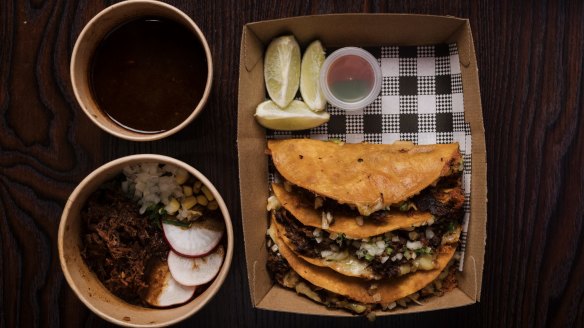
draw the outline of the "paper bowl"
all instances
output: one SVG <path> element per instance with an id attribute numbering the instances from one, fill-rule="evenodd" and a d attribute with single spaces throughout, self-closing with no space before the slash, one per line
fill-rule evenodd
<path id="1" fill-rule="evenodd" d="M 147 0 L 133 0 L 118 3 L 108 7 L 101 11 L 86 24 L 76 41 L 72 53 L 70 67 L 71 82 L 75 97 L 81 108 L 88 118 L 100 128 L 110 134 L 123 139 L 135 141 L 151 141 L 167 137 L 181 130 L 198 116 L 206 104 L 209 97 L 212 85 L 213 71 L 212 55 L 209 46 L 203 33 L 194 21 L 187 14 L 172 6 L 159 1 Z M 124 23 L 143 17 L 161 17 L 176 22 L 190 30 L 197 38 L 204 50 L 207 69 L 207 74 L 204 91 L 198 103 L 193 106 L 193 110 L 187 118 L 176 126 L 163 132 L 151 133 L 143 133 L 126 128 L 115 122 L 103 111 L 99 107 L 91 90 L 90 79 L 90 68 L 94 53 L 103 39 L 113 30 Z"/>
<path id="2" fill-rule="evenodd" d="M 207 178 L 194 168 L 178 160 L 166 156 L 149 154 L 127 156 L 101 166 L 86 177 L 75 189 L 69 197 L 62 215 L 58 233 L 58 247 L 61 266 L 65 277 L 69 285 L 83 303 L 92 311 L 104 319 L 116 324 L 131 327 L 151 327 L 171 325 L 185 319 L 199 311 L 218 292 L 228 273 L 232 259 L 234 238 L 231 220 L 226 206 L 221 196 Z M 80 213 L 88 198 L 99 186 L 121 173 L 124 166 L 143 162 L 155 162 L 165 164 L 170 164 L 183 168 L 209 188 L 217 201 L 225 222 L 226 231 L 224 236 L 226 247 L 224 262 L 218 274 L 205 291 L 189 302 L 178 307 L 161 309 L 147 308 L 129 304 L 114 295 L 106 289 L 89 267 L 85 263 L 81 255 L 82 244 L 81 237 L 81 222 Z"/>

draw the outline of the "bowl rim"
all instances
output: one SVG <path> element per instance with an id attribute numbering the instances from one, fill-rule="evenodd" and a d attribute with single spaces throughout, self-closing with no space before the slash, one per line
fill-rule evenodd
<path id="1" fill-rule="evenodd" d="M 213 82 L 213 63 L 211 51 L 209 45 L 205 36 L 197 24 L 187 15 L 179 9 L 169 4 L 163 2 L 152 0 L 127 0 L 115 4 L 105 8 L 99 12 L 86 23 L 76 40 L 72 51 L 69 70 L 72 88 L 77 103 L 85 114 L 95 125 L 104 131 L 114 136 L 124 139 L 134 141 L 152 141 L 161 139 L 177 133 L 193 121 L 203 110 L 209 98 Z M 168 130 L 158 133 L 140 133 L 128 130 L 127 131 L 132 133 L 124 133 L 111 129 L 100 122 L 88 109 L 85 102 L 81 99 L 81 95 L 77 85 L 82 82 L 78 80 L 75 70 L 82 41 L 90 35 L 95 24 L 99 22 L 104 16 L 109 15 L 118 8 L 128 6 L 135 6 L 141 4 L 146 4 L 160 7 L 172 11 L 180 16 L 194 31 L 204 49 L 207 62 L 207 78 L 204 91 L 199 102 L 198 102 L 189 116 L 179 124 Z M 121 129 L 126 130 L 122 126 Z"/>
<path id="2" fill-rule="evenodd" d="M 155 327 L 175 324 L 192 316 L 205 306 L 220 290 L 230 270 L 233 256 L 234 242 L 234 236 L 233 227 L 230 215 L 226 205 L 222 197 L 213 184 L 199 171 L 190 165 L 174 158 L 168 156 L 156 154 L 136 154 L 119 158 L 106 163 L 98 167 L 85 177 L 76 187 L 67 199 L 60 221 L 58 232 L 58 251 L 61 268 L 69 286 L 80 300 L 94 313 L 106 320 L 115 324 L 130 327 Z M 66 230 L 66 224 L 68 220 L 72 205 L 77 199 L 84 188 L 92 181 L 111 169 L 122 164 L 136 161 L 153 162 L 157 162 L 165 164 L 171 164 L 185 169 L 191 174 L 201 181 L 211 191 L 215 197 L 222 213 L 226 228 L 227 244 L 223 265 L 211 284 L 208 288 L 215 286 L 213 291 L 202 299 L 199 304 L 182 315 L 165 322 L 159 322 L 151 324 L 138 324 L 120 320 L 96 308 L 89 300 L 84 297 L 79 290 L 83 286 L 78 286 L 71 276 L 64 254 L 64 247 L 63 243 Z M 199 295 L 187 303 L 180 305 L 179 307 L 186 306 L 202 296 Z M 153 308 L 148 310 L 164 310 L 167 308 Z M 93 279 L 99 280 L 94 274 Z M 117 297 L 108 291 L 112 297 Z M 136 306 L 131 304 L 127 303 L 130 306 Z"/>

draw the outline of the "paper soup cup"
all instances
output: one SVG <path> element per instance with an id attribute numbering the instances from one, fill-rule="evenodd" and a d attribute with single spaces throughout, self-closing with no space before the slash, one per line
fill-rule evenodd
<path id="1" fill-rule="evenodd" d="M 80 106 L 86 115 L 101 129 L 113 135 L 124 139 L 136 141 L 147 141 L 160 139 L 171 135 L 179 131 L 191 122 L 202 110 L 208 99 L 212 83 L 213 67 L 210 49 L 205 37 L 195 22 L 184 13 L 175 7 L 161 2 L 148 0 L 133 0 L 119 3 L 106 8 L 89 21 L 80 34 L 75 44 L 72 54 L 70 68 L 70 75 L 74 94 Z M 172 128 L 160 132 L 144 133 L 127 128 L 117 123 L 100 108 L 91 89 L 91 68 L 94 54 L 104 38 L 112 31 L 123 24 L 141 18 L 151 18 L 158 17 L 178 23 L 192 32 L 204 50 L 206 63 L 207 71 L 206 81 L 204 85 L 204 90 L 200 99 L 186 119 Z M 160 110 L 167 111 L 166 107 Z"/>
<path id="2" fill-rule="evenodd" d="M 61 220 L 58 233 L 58 247 L 61 266 L 67 282 L 82 302 L 92 311 L 101 317 L 115 324 L 132 327 L 150 327 L 171 325 L 187 318 L 201 309 L 218 292 L 228 273 L 232 259 L 234 238 L 232 225 L 229 213 L 221 196 L 207 178 L 194 168 L 180 161 L 166 156 L 149 154 L 127 156 L 101 166 L 86 177 L 74 190 L 67 201 Z M 81 255 L 82 246 L 81 235 L 82 224 L 80 214 L 89 196 L 100 186 L 120 174 L 124 166 L 146 162 L 152 162 L 164 164 L 170 164 L 184 169 L 201 182 L 211 191 L 217 202 L 225 223 L 224 243 L 225 247 L 225 257 L 220 271 L 204 292 L 185 304 L 171 308 L 147 308 L 129 304 L 117 297 L 105 288 L 93 271 L 87 266 Z"/>

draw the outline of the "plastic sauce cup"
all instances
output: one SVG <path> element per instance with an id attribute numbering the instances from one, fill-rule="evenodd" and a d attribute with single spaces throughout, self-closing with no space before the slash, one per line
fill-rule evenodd
<path id="1" fill-rule="evenodd" d="M 365 107 L 374 101 L 377 97 L 381 89 L 382 81 L 382 74 L 380 66 L 376 58 L 366 51 L 360 48 L 354 47 L 346 47 L 337 50 L 327 57 L 321 69 L 320 76 L 320 84 L 325 97 L 332 106 L 347 110 L 357 110 Z"/>

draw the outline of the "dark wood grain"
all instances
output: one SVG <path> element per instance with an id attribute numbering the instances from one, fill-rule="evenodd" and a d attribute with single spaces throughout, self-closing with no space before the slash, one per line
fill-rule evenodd
<path id="1" fill-rule="evenodd" d="M 60 216 L 67 197 L 79 181 L 100 164 L 130 153 L 160 153 L 189 162 L 212 180 L 225 199 L 233 219 L 237 245 L 242 245 L 236 146 L 236 124 L 239 48 L 242 26 L 247 22 L 311 14 L 359 12 L 396 12 L 451 15 L 470 18 L 478 60 L 486 134 L 489 194 L 487 251 L 481 302 L 472 306 L 436 312 L 376 319 L 374 326 L 477 326 L 488 327 L 517 326 L 583 326 L 584 320 L 584 6 L 582 1 L 361 1 L 168 1 L 192 17 L 206 35 L 214 55 L 215 76 L 212 94 L 205 112 L 181 133 L 161 141 L 145 143 L 123 141 L 102 132 L 85 117 L 75 101 L 69 79 L 69 60 L 74 42 L 86 22 L 113 1 L 5 0 L 0 2 L 0 282 L 0 327 L 60 326 L 112 326 L 87 310 L 68 287 L 60 268 L 56 244 Z M 324 326 L 345 327 L 372 326 L 364 318 L 342 319 L 276 313 L 253 309 L 249 296 L 243 248 L 237 246 L 231 271 L 221 292 L 202 311 L 178 326 L 223 327 L 319 327 Z"/>

